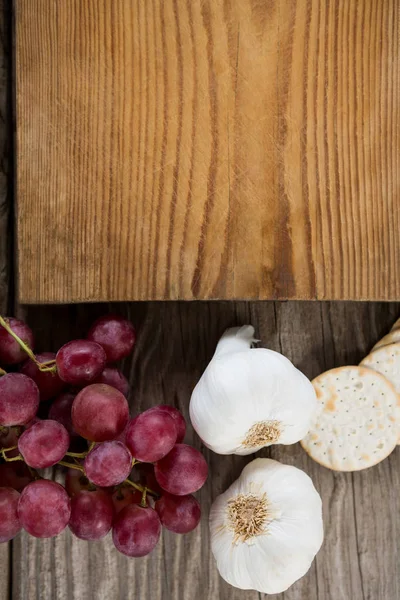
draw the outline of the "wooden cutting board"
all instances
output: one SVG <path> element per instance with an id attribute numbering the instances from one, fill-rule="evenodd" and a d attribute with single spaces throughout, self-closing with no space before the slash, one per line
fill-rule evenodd
<path id="1" fill-rule="evenodd" d="M 393 0 L 72 0 L 16 0 L 16 150 L 19 299 L 24 303 L 112 300 L 240 298 L 400 299 L 400 168 L 399 1 Z"/>

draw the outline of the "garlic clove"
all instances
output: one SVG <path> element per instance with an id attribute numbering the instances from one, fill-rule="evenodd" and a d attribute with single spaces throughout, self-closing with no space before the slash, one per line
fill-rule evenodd
<path id="1" fill-rule="evenodd" d="M 220 356 L 224 354 L 230 354 L 236 352 L 250 349 L 253 343 L 260 341 L 254 338 L 254 327 L 250 325 L 245 325 L 240 327 L 233 327 L 226 330 L 218 342 L 214 356 Z"/>

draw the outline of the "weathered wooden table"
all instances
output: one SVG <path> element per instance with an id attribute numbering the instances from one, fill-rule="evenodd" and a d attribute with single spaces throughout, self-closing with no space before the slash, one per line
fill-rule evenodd
<path id="1" fill-rule="evenodd" d="M 132 385 L 131 404 L 134 410 L 142 410 L 158 403 L 173 403 L 187 415 L 190 393 L 211 355 L 219 335 L 228 325 L 251 322 L 266 346 L 283 352 L 311 378 L 329 367 L 357 363 L 398 316 L 400 305 L 393 303 L 266 302 L 219 302 L 130 303 L 115 305 L 111 308 L 131 317 L 141 331 L 134 356 L 125 362 L 124 369 Z M 199 496 L 204 511 L 201 526 L 191 535 L 181 537 L 164 533 L 158 548 L 150 557 L 138 560 L 128 559 L 117 553 L 109 540 L 91 544 L 77 540 L 67 531 L 55 539 L 39 541 L 22 533 L 11 545 L 0 545 L 0 599 L 29 600 L 81 600 L 260 600 L 263 596 L 255 592 L 243 592 L 226 585 L 218 575 L 210 552 L 207 519 L 210 503 L 239 473 L 249 458 L 221 457 L 203 449 L 210 467 L 210 478 Z M 374 468 L 355 474 L 334 473 L 312 462 L 297 444 L 290 447 L 276 447 L 260 453 L 303 468 L 312 478 L 324 501 L 325 542 L 309 573 L 279 599 L 291 600 L 399 600 L 400 593 L 400 448 L 396 449 L 389 458 Z M 13 276 L 13 198 L 11 80 L 11 9 L 7 0 L 0 1 L 0 311 L 25 315 L 35 332 L 39 349 L 53 349 L 72 336 L 80 336 L 93 318 L 111 307 L 102 305 L 38 306 L 23 307 L 15 304 L 15 282 Z M 188 440 L 200 449 L 200 442 L 189 428 Z"/>

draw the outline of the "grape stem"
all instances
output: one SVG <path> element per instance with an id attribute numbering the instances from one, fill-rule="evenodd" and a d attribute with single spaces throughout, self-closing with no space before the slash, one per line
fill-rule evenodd
<path id="1" fill-rule="evenodd" d="M 44 363 L 40 363 L 31 349 L 12 329 L 4 318 L 0 314 L 0 325 L 10 334 L 29 357 L 33 361 L 40 371 L 47 372 L 51 372 L 55 373 L 56 371 L 55 361 L 49 361 Z M 2 375 L 6 374 L 3 371 Z"/>
<path id="2" fill-rule="evenodd" d="M 69 463 L 64 461 L 60 461 L 56 464 L 70 468 L 72 468 L 80 471 L 84 474 L 84 470 L 82 466 L 75 464 Z"/>
<path id="3" fill-rule="evenodd" d="M 6 462 L 11 462 L 20 460 L 24 460 L 22 456 L 19 454 L 18 456 L 10 458 L 11 457 L 7 457 L 6 452 L 8 452 L 16 449 L 19 447 L 16 445 L 10 447 L 1 449 L 0 452 L 1 455 Z"/>
<path id="4" fill-rule="evenodd" d="M 6 452 L 11 451 L 18 448 L 18 446 L 16 445 L 13 446 L 5 448 L 3 448 L 2 447 L 1 452 Z"/>
<path id="5" fill-rule="evenodd" d="M 70 452 L 66 452 L 65 456 L 71 457 L 74 458 L 85 458 L 89 452 L 89 450 L 81 453 Z"/>
<path id="6" fill-rule="evenodd" d="M 159 496 L 159 494 L 148 488 L 144 488 L 144 487 L 134 482 L 133 483 L 130 479 L 126 479 L 121 483 L 125 484 L 129 484 L 130 485 L 139 491 L 143 493 L 144 493 L 146 489 L 146 493 L 153 495 L 157 497 Z"/>
<path id="7" fill-rule="evenodd" d="M 94 447 L 96 443 L 97 442 L 92 441 L 89 446 L 87 451 L 85 451 L 80 453 L 70 452 L 66 452 L 65 456 L 70 456 L 68 457 L 75 458 L 84 459 L 90 452 Z"/>
<path id="8" fill-rule="evenodd" d="M 3 376 L 7 374 L 7 373 L 4 369 L 0 368 L 0 376 Z"/>
<path id="9" fill-rule="evenodd" d="M 17 456 L 12 458 L 7 457 L 5 453 L 3 452 L 2 451 L 2 455 L 5 461 L 8 462 L 22 461 L 24 460 L 22 456 L 20 455 Z"/>
<path id="10" fill-rule="evenodd" d="M 147 506 L 147 502 L 146 498 L 147 494 L 147 487 L 144 487 L 142 495 L 141 504 L 142 507 L 146 508 Z"/>
<path id="11" fill-rule="evenodd" d="M 135 488 L 143 494 L 142 499 L 142 505 L 147 507 L 146 499 L 146 495 L 149 494 L 153 495 L 157 497 L 160 495 L 148 488 L 131 481 L 130 479 L 126 479 L 120 484 L 128 484 Z M 64 461 L 60 461 L 56 464 L 70 468 L 76 469 L 84 473 L 83 467 L 79 465 L 70 463 Z"/>
<path id="12" fill-rule="evenodd" d="M 37 363 L 38 366 L 43 367 L 52 367 L 48 369 L 42 369 L 40 370 L 45 370 L 51 372 L 56 372 L 56 366 L 55 368 L 56 362 L 56 361 L 54 358 L 53 360 Z"/>
<path id="13" fill-rule="evenodd" d="M 37 471 L 29 466 L 30 465 L 27 465 L 28 469 L 29 469 L 30 473 L 34 479 L 35 480 L 41 479 L 41 478 Z"/>

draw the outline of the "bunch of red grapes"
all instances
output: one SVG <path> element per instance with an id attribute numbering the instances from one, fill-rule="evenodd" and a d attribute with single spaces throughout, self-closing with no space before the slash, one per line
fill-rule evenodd
<path id="1" fill-rule="evenodd" d="M 183 442 L 186 426 L 183 416 L 176 408 L 164 405 L 151 408 L 133 418 L 129 417 L 128 394 L 128 381 L 114 363 L 130 354 L 135 344 L 135 329 L 129 321 L 115 314 L 100 317 L 93 325 L 86 338 L 67 342 L 57 353 L 33 354 L 34 341 L 31 329 L 22 320 L 0 317 L 0 380 L 0 455 L 3 461 L 0 466 L 0 542 L 8 542 L 23 529 L 33 536 L 43 538 L 56 536 L 67 527 L 79 538 L 91 541 L 101 539 L 111 530 L 114 544 L 121 553 L 131 557 L 139 557 L 150 553 L 158 542 L 162 527 L 177 533 L 189 533 L 199 524 L 201 506 L 192 494 L 201 488 L 207 477 L 207 464 L 201 452 Z M 55 465 L 66 467 L 65 487 L 54 481 L 43 478 L 41 470 Z"/>

